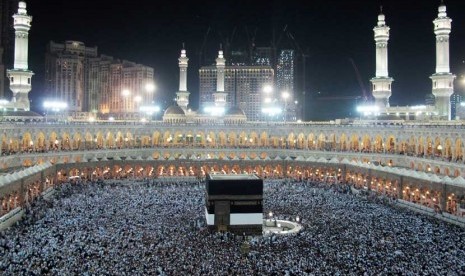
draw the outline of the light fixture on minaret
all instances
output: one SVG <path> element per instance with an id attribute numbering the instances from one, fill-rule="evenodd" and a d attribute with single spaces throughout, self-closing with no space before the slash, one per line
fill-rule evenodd
<path id="1" fill-rule="evenodd" d="M 226 107 L 227 93 L 225 93 L 225 59 L 223 55 L 222 47 L 220 44 L 220 48 L 219 52 L 217 60 L 216 58 L 217 78 L 217 91 L 213 94 L 214 98 L 214 102 L 215 106 L 216 114 L 219 115 L 224 113 Z"/>
<path id="2" fill-rule="evenodd" d="M 373 91 L 373 96 L 375 99 L 375 105 L 382 109 L 389 107 L 389 99 L 391 95 L 391 86 L 393 79 L 389 77 L 388 68 L 388 46 L 389 34 L 390 28 L 386 25 L 385 20 L 385 16 L 382 11 L 382 6 L 380 13 L 378 16 L 378 21 L 377 26 L 374 27 L 374 37 L 376 44 L 376 76 L 371 79 Z"/>
<path id="3" fill-rule="evenodd" d="M 456 76 L 450 73 L 449 60 L 449 35 L 451 31 L 451 24 L 452 20 L 447 16 L 446 7 L 443 2 L 442 2 L 438 9 L 438 17 L 433 21 L 434 27 L 434 32 L 436 36 L 436 73 L 431 76 L 432 82 L 432 92 L 435 97 L 435 109 L 440 119 L 450 120 L 451 108 L 450 98 L 454 91 L 454 87 L 453 83 Z"/>
<path id="4" fill-rule="evenodd" d="M 10 90 L 13 92 L 12 107 L 19 110 L 30 110 L 30 106 L 28 94 L 31 89 L 31 79 L 34 74 L 32 71 L 28 70 L 28 33 L 31 26 L 32 16 L 27 15 L 26 6 L 26 2 L 20 1 L 18 5 L 18 13 L 13 15 L 14 20 L 15 38 L 14 63 L 14 69 L 7 70 L 7 75 L 10 82 Z"/>
<path id="5" fill-rule="evenodd" d="M 187 76 L 188 60 L 189 60 L 186 55 L 186 51 L 183 42 L 183 47 L 181 51 L 181 54 L 178 60 L 179 60 L 180 79 L 179 80 L 179 90 L 176 94 L 177 96 L 176 101 L 178 105 L 179 106 L 185 111 L 183 112 L 187 112 L 187 107 L 189 103 L 189 98 L 190 92 L 187 91 Z"/>

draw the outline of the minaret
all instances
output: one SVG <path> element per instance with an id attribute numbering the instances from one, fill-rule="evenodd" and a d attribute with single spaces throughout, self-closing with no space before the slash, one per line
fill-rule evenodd
<path id="1" fill-rule="evenodd" d="M 451 109 L 450 98 L 454 91 L 453 83 L 456 76 L 450 73 L 449 60 L 449 35 L 451 31 L 451 24 L 452 20 L 447 16 L 446 7 L 442 2 L 438 9 L 438 17 L 433 21 L 436 38 L 436 73 L 431 76 L 432 82 L 432 92 L 435 97 L 435 107 L 437 114 L 441 119 L 450 120 Z"/>
<path id="2" fill-rule="evenodd" d="M 18 13 L 13 15 L 15 34 L 14 69 L 7 70 L 7 74 L 10 82 L 10 89 L 13 93 L 12 103 L 14 108 L 25 110 L 29 110 L 30 106 L 28 94 L 31 89 L 31 78 L 34 73 L 28 69 L 28 33 L 31 26 L 32 16 L 27 15 L 26 7 L 26 3 L 20 0 L 18 7 Z"/>
<path id="3" fill-rule="evenodd" d="M 226 105 L 227 93 L 225 93 L 225 59 L 223 55 L 223 52 L 220 45 L 220 48 L 217 60 L 216 58 L 217 78 L 217 92 L 213 94 L 214 98 L 215 107 L 224 112 Z"/>
<path id="4" fill-rule="evenodd" d="M 388 46 L 389 34 L 390 28 L 386 25 L 385 20 L 385 16 L 382 12 L 382 6 L 381 11 L 378 17 L 378 21 L 377 26 L 374 27 L 374 37 L 376 44 L 376 76 L 373 78 L 371 80 L 373 87 L 373 96 L 375 99 L 375 105 L 379 106 L 381 110 L 389 106 L 389 99 L 391 95 L 391 84 L 394 80 L 389 76 L 388 69 Z"/>
<path id="5" fill-rule="evenodd" d="M 187 76 L 188 60 L 189 60 L 186 55 L 186 51 L 183 43 L 183 49 L 181 50 L 181 54 L 178 60 L 179 62 L 180 75 L 179 86 L 179 91 L 176 93 L 177 97 L 176 101 L 179 107 L 180 106 L 186 113 L 187 111 L 187 107 L 189 103 L 189 98 L 190 92 L 187 91 Z"/>

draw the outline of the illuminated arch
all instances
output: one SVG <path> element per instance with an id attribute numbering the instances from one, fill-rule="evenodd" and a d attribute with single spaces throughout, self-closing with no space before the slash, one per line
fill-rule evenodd
<path id="1" fill-rule="evenodd" d="M 295 138 L 295 134 L 292 132 L 290 133 L 289 134 L 286 139 L 287 143 L 287 146 L 290 148 L 294 148 L 296 143 L 297 142 Z"/>
<path id="2" fill-rule="evenodd" d="M 297 137 L 297 143 L 296 147 L 299 149 L 304 149 L 305 147 L 305 135 L 303 133 L 299 133 Z"/>
<path id="3" fill-rule="evenodd" d="M 417 142 L 416 141 L 415 136 L 412 135 L 409 140 L 408 148 L 407 153 L 409 155 L 415 155 L 416 153 L 416 146 Z"/>
<path id="4" fill-rule="evenodd" d="M 333 150 L 337 148 L 337 143 L 336 136 L 334 133 L 330 135 L 327 142 L 327 150 Z"/>
<path id="5" fill-rule="evenodd" d="M 96 138 L 94 142 L 96 142 L 96 147 L 100 149 L 105 147 L 106 146 L 104 136 L 102 132 L 98 132 L 96 135 Z"/>
<path id="6" fill-rule="evenodd" d="M 455 146 L 454 150 L 455 154 L 455 159 L 458 161 L 462 161 L 463 159 L 463 153 L 462 144 L 463 144 L 460 138 L 457 138 L 455 142 Z"/>
<path id="7" fill-rule="evenodd" d="M 349 149 L 349 145 L 348 141 L 347 136 L 344 132 L 341 136 L 340 141 L 340 150 L 343 151 L 348 151 Z"/>
<path id="8" fill-rule="evenodd" d="M 49 148 L 53 148 L 56 149 L 58 148 L 59 144 L 58 136 L 56 132 L 52 131 L 50 134 L 49 139 Z"/>
<path id="9" fill-rule="evenodd" d="M 452 157 L 455 155 L 452 150 L 452 143 L 450 139 L 451 138 L 446 138 L 444 142 L 444 150 L 443 157 L 447 158 L 448 161 L 452 160 Z"/>
<path id="10" fill-rule="evenodd" d="M 424 156 L 425 152 L 425 140 L 424 138 L 420 136 L 418 140 L 417 155 L 421 157 Z"/>
<path id="11" fill-rule="evenodd" d="M 67 150 L 73 149 L 72 148 L 72 143 L 70 134 L 68 132 L 64 132 L 62 135 L 61 148 Z"/>
<path id="12" fill-rule="evenodd" d="M 375 138 L 374 141 L 374 148 L 373 150 L 378 153 L 382 153 L 384 152 L 384 148 L 385 144 L 384 144 L 382 136 L 378 134 Z"/>
<path id="13" fill-rule="evenodd" d="M 386 141 L 386 147 L 387 151 L 391 153 L 395 153 L 396 151 L 396 140 L 394 136 L 392 135 L 390 135 Z"/>
<path id="14" fill-rule="evenodd" d="M 150 136 L 146 135 L 142 135 L 140 138 L 140 145 L 142 148 L 146 148 L 151 146 L 151 140 Z"/>
<path id="15" fill-rule="evenodd" d="M 326 148 L 326 136 L 322 133 L 320 133 L 318 137 L 317 145 L 317 149 L 320 150 L 325 150 Z"/>
<path id="16" fill-rule="evenodd" d="M 229 147 L 230 146 L 235 146 L 236 144 L 236 137 L 237 137 L 235 132 L 233 131 L 231 131 L 228 135 L 227 139 Z"/>
<path id="17" fill-rule="evenodd" d="M 443 155 L 444 149 L 444 145 L 442 143 L 441 139 L 438 137 L 437 136 L 434 140 L 434 145 L 432 151 L 433 149 L 434 156 L 438 156 L 438 157 Z"/>
<path id="18" fill-rule="evenodd" d="M 163 145 L 169 145 L 173 143 L 174 143 L 174 138 L 170 131 L 165 131 L 163 135 L 163 139 L 162 141 Z"/>
<path id="19" fill-rule="evenodd" d="M 361 146 L 361 150 L 365 152 L 371 152 L 371 137 L 369 135 L 365 134 L 362 139 Z"/>
<path id="20" fill-rule="evenodd" d="M 43 132 L 39 132 L 36 136 L 35 146 L 38 150 L 42 151 L 46 150 L 46 141 L 45 134 Z"/>
<path id="21" fill-rule="evenodd" d="M 352 134 L 350 144 L 351 150 L 355 151 L 359 151 L 360 150 L 359 145 L 359 136 L 355 134 Z"/>
<path id="22" fill-rule="evenodd" d="M 161 143 L 160 139 L 161 135 L 159 131 L 155 131 L 152 135 L 152 141 L 151 145 L 153 146 L 157 146 L 161 144 Z"/>
<path id="23" fill-rule="evenodd" d="M 312 133 L 311 132 L 308 136 L 307 141 L 307 145 L 309 149 L 315 150 L 317 145 L 316 144 L 315 135 Z"/>
<path id="24" fill-rule="evenodd" d="M 433 147 L 434 147 L 432 139 L 428 136 L 426 139 L 426 156 L 432 156 L 434 152 L 433 151 Z"/>
<path id="25" fill-rule="evenodd" d="M 226 134 L 222 131 L 221 131 L 218 136 L 218 140 L 220 141 L 218 141 L 220 146 L 225 147 L 223 146 L 227 146 L 227 138 Z"/>
<path id="26" fill-rule="evenodd" d="M 29 132 L 25 132 L 22 137 L 21 142 L 21 150 L 26 151 L 33 148 L 33 142 L 31 134 Z"/>
<path id="27" fill-rule="evenodd" d="M 261 146 L 265 146 L 265 147 L 269 145 L 268 138 L 268 134 L 266 132 L 262 132 L 260 136 L 260 144 Z"/>
<path id="28" fill-rule="evenodd" d="M 73 149 L 77 149 L 78 150 L 82 148 L 81 145 L 82 140 L 81 135 L 81 134 L 77 132 L 77 133 L 74 134 L 73 140 L 71 145 Z"/>
<path id="29" fill-rule="evenodd" d="M 255 147 L 259 146 L 259 138 L 258 134 L 254 131 L 252 132 L 251 132 L 249 136 L 249 140 L 250 146 Z"/>

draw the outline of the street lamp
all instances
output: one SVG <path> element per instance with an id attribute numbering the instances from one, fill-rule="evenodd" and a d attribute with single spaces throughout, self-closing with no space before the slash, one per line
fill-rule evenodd
<path id="1" fill-rule="evenodd" d="M 151 106 L 142 106 L 138 109 L 143 113 L 144 113 L 149 116 L 151 116 L 155 113 L 159 112 L 160 111 L 160 107 L 159 106 L 155 106 L 149 105 Z"/>
<path id="2" fill-rule="evenodd" d="M 122 96 L 124 97 L 122 103 L 120 111 L 121 112 L 125 113 L 128 112 L 129 104 L 129 96 L 131 95 L 131 91 L 129 89 L 126 89 L 122 90 Z"/>
<path id="3" fill-rule="evenodd" d="M 43 106 L 46 112 L 45 115 L 45 122 L 47 122 L 47 119 L 48 111 L 56 112 L 55 113 L 56 116 L 58 112 L 63 111 L 68 107 L 67 103 L 65 102 L 58 101 L 54 100 L 49 100 L 51 101 L 44 101 Z"/>
<path id="4" fill-rule="evenodd" d="M 358 111 L 361 115 L 368 116 L 374 115 L 374 116 L 378 115 L 380 110 L 379 106 L 373 105 L 360 105 L 356 107 L 357 113 Z M 396 115 L 399 116 L 398 112 Z"/>
<path id="5" fill-rule="evenodd" d="M 269 93 L 273 92 L 273 87 L 270 85 L 268 84 L 263 87 L 263 92 L 267 94 L 271 94 Z"/>
<path id="6" fill-rule="evenodd" d="M 146 92 L 151 93 L 155 91 L 156 89 L 156 85 L 155 87 L 154 83 L 150 83 L 152 82 L 148 83 L 145 86 L 145 88 Z"/>

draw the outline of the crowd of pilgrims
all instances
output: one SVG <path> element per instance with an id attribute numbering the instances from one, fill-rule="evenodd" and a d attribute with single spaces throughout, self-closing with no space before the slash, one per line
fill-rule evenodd
<path id="1" fill-rule="evenodd" d="M 203 183 L 195 181 L 170 183 L 153 180 L 105 180 L 105 181 L 68 184 L 61 185 L 53 197 L 48 199 L 41 198 L 28 207 L 24 218 L 20 223 L 0 234 L 0 270 L 3 275 L 36 275 L 40 274 L 67 275 L 312 275 L 371 275 L 386 274 L 425 275 L 465 275 L 465 233 L 464 229 L 396 207 L 395 203 L 378 198 L 361 198 L 351 194 L 348 186 L 337 186 L 314 182 L 291 182 L 283 180 L 265 180 L 264 197 L 264 218 L 271 211 L 276 219 L 294 220 L 299 215 L 303 230 L 295 235 L 266 235 L 262 237 L 246 237 L 223 233 L 212 233 L 205 226 L 205 188 Z M 246 238 L 251 250 L 246 255 L 241 249 Z"/>

